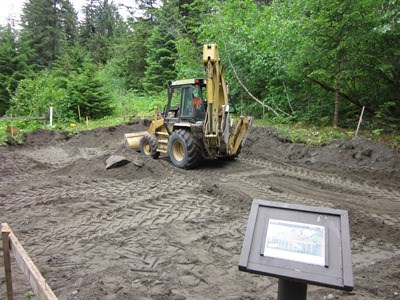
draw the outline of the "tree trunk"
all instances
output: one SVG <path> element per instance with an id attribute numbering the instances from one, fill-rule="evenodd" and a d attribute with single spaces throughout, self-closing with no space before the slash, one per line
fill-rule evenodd
<path id="1" fill-rule="evenodd" d="M 334 116 L 333 123 L 334 127 L 338 127 L 339 119 L 339 111 L 340 93 L 340 89 L 338 81 L 336 81 L 335 86 L 335 92 L 334 109 Z"/>
<path id="2" fill-rule="evenodd" d="M 340 66 L 340 62 L 337 62 L 335 70 L 335 88 L 334 95 L 335 93 L 334 106 L 334 112 L 333 125 L 334 127 L 338 127 L 339 121 L 339 113 L 340 93 L 340 89 L 339 80 Z"/>

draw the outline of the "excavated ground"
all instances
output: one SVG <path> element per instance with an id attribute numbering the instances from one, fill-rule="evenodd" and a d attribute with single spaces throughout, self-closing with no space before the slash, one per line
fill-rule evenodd
<path id="1" fill-rule="evenodd" d="M 84 132 L 74 136 L 52 131 L 40 131 L 27 135 L 25 145 L 0 148 L 0 221 L 8 223 L 59 298 L 66 299 L 275 299 L 277 294 L 277 279 L 241 272 L 237 268 L 251 203 L 255 198 L 349 210 L 352 254 L 355 287 L 353 292 L 347 292 L 314 286 L 308 286 L 308 299 L 334 298 L 339 299 L 398 299 L 400 291 L 400 158 L 384 145 L 360 139 L 345 143 L 338 143 L 323 147 L 315 147 L 289 143 L 276 137 L 267 127 L 256 127 L 251 129 L 240 158 L 234 162 L 208 161 L 195 170 L 181 170 L 173 167 L 167 157 L 154 160 L 141 157 L 137 152 L 121 147 L 123 134 L 147 129 L 141 122 Z M 31 289 L 26 278 L 22 275 L 14 262 L 13 269 L 16 299 L 23 299 L 25 292 Z M 105 160 L 115 153 L 128 157 L 133 161 L 119 168 L 105 170 Z M 0 299 L 6 299 L 3 260 L 0 264 Z"/>

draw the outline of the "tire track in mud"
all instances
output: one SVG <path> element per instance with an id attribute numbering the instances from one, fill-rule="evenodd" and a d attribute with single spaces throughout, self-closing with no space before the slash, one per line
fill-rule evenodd
<path id="1" fill-rule="evenodd" d="M 212 291 L 212 295 L 224 296 L 224 292 L 219 289 L 220 282 L 209 282 L 208 276 L 213 277 L 217 274 L 230 277 L 237 273 L 236 265 L 246 224 L 246 214 L 225 218 L 232 213 L 231 208 L 212 195 L 198 192 L 205 183 L 185 172 L 160 180 L 151 177 L 130 182 L 110 178 L 89 178 L 54 175 L 51 180 L 43 174 L 43 184 L 40 176 L 34 176 L 36 184 L 20 184 L 21 188 L 17 191 L 9 190 L 8 198 L 12 204 L 6 208 L 13 211 L 9 214 L 26 214 L 26 221 L 21 228 L 38 223 L 28 231 L 20 232 L 30 254 L 39 265 L 46 266 L 48 274 L 66 274 L 64 279 L 69 285 L 80 276 L 107 268 L 111 262 L 128 269 L 127 274 L 149 278 L 150 282 L 162 280 L 162 287 L 173 286 L 187 296 L 194 294 L 201 295 L 206 288 Z M 229 271 L 222 269 L 226 256 L 230 257 L 232 267 Z M 254 281 L 244 275 L 238 275 L 244 277 L 243 282 Z M 241 293 L 241 286 L 237 285 L 235 294 Z M 104 281 L 108 280 L 108 275 L 104 275 Z M 265 280 L 259 280 L 261 287 Z"/>
<path id="2" fill-rule="evenodd" d="M 400 200 L 400 191 L 390 190 L 376 186 L 372 186 L 366 183 L 362 184 L 353 181 L 349 179 L 343 179 L 338 176 L 331 175 L 303 168 L 280 163 L 255 160 L 244 160 L 255 166 L 262 166 L 273 172 L 277 172 L 291 177 L 296 180 L 291 180 L 284 185 L 291 188 L 295 185 L 301 184 L 304 187 L 300 189 L 303 194 L 307 194 L 307 185 L 310 191 L 314 189 L 322 191 L 316 194 L 320 195 L 324 193 L 328 195 L 327 199 L 322 203 L 326 205 L 333 200 L 336 199 L 337 201 L 334 206 L 342 206 L 343 209 L 351 209 L 358 214 L 362 214 L 390 226 L 400 226 L 400 220 L 396 212 L 399 206 Z M 370 209 L 375 208 L 375 213 L 364 211 L 363 207 Z M 329 202 L 329 196 L 333 197 Z"/>
<path id="3" fill-rule="evenodd" d="M 61 248 L 69 248 L 78 243 L 91 247 L 96 243 L 108 243 L 109 235 L 117 236 L 125 242 L 124 233 L 133 231 L 133 235 L 139 239 L 143 234 L 143 228 L 157 228 L 164 225 L 179 222 L 189 222 L 194 219 L 206 220 L 212 219 L 216 212 L 224 214 L 227 209 L 218 205 L 212 196 L 197 194 L 195 198 L 190 196 L 199 185 L 192 180 L 188 180 L 183 176 L 175 176 L 167 180 L 148 179 L 136 181 L 134 184 L 113 179 L 105 181 L 95 180 L 69 181 L 64 177 L 65 185 L 44 186 L 39 189 L 24 188 L 13 194 L 7 195 L 12 202 L 22 203 L 14 208 L 18 210 L 29 210 L 31 215 L 52 217 L 59 219 L 59 223 L 48 232 L 44 231 L 37 235 L 37 239 L 33 238 L 28 239 L 27 243 L 34 243 L 38 240 L 50 242 L 48 246 L 39 253 L 32 252 L 36 254 L 55 253 Z M 151 263 L 151 269 L 155 268 L 158 263 Z M 143 263 L 147 265 L 146 260 L 142 259 Z M 146 240 L 146 245 L 152 241 Z"/>
<path id="4" fill-rule="evenodd" d="M 384 189 L 377 186 L 372 186 L 366 183 L 362 184 L 357 183 L 348 179 L 344 180 L 341 177 L 315 171 L 282 163 L 279 163 L 268 161 L 252 159 L 239 159 L 247 164 L 264 168 L 274 172 L 277 172 L 299 178 L 306 179 L 330 185 L 336 188 L 340 187 L 347 190 L 358 192 L 383 199 L 386 199 L 392 201 L 400 202 L 400 191 Z"/>
<path id="5" fill-rule="evenodd" d="M 349 207 L 360 209 L 368 203 L 368 207 L 375 207 L 376 213 L 370 216 L 374 218 L 379 218 L 387 222 L 399 224 L 400 220 L 395 213 L 400 203 L 400 191 L 394 190 L 390 190 L 367 184 L 361 184 L 348 179 L 343 179 L 338 176 L 332 175 L 281 163 L 251 159 L 239 159 L 236 163 L 226 167 L 222 172 L 215 169 L 202 171 L 210 174 L 210 177 L 222 178 L 222 182 L 234 183 L 233 186 L 238 186 L 240 191 L 244 191 L 254 198 L 264 198 L 267 196 L 273 196 L 278 200 L 298 202 L 313 205 L 321 205 L 340 208 L 344 204 L 344 208 Z M 384 205 L 386 209 L 382 210 L 382 202 Z M 253 169 L 249 169 L 249 164 Z"/>
<path id="6" fill-rule="evenodd" d="M 249 195 L 253 199 L 257 198 L 261 199 L 282 201 L 287 202 L 287 201 L 307 204 L 310 205 L 321 205 L 334 206 L 331 204 L 308 197 L 304 197 L 293 193 L 289 193 L 274 185 L 256 180 L 256 177 L 270 176 L 275 175 L 274 171 L 269 169 L 263 168 L 261 164 L 257 165 L 251 165 L 244 163 L 243 164 L 241 159 L 234 164 L 235 165 L 225 167 L 224 171 L 219 171 L 214 169 L 210 170 L 204 169 L 195 171 L 198 172 L 207 174 L 207 177 L 215 179 L 218 178 L 221 185 L 227 187 L 227 190 L 237 190 Z"/>
<path id="7" fill-rule="evenodd" d="M 222 168 L 217 168 L 198 170 L 199 174 L 208 174 L 202 177 L 218 178 L 221 186 L 245 193 L 252 198 L 271 200 L 337 208 L 351 211 L 355 219 L 364 220 L 369 218 L 377 224 L 377 235 L 383 225 L 386 231 L 390 231 L 394 228 L 400 229 L 400 220 L 396 213 L 399 207 L 400 193 L 396 191 L 354 182 L 349 179 L 341 179 L 340 177 L 290 165 L 259 160 L 240 159 L 231 165 L 227 165 Z M 395 235 L 391 240 L 397 239 Z"/>

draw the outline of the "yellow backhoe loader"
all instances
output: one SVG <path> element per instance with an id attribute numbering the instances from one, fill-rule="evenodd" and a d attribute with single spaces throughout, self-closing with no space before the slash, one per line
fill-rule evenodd
<path id="1" fill-rule="evenodd" d="M 139 148 L 142 154 L 157 159 L 162 152 L 168 154 L 172 163 L 177 167 L 187 169 L 193 168 L 203 159 L 216 158 L 220 159 L 233 160 L 239 155 L 245 135 L 253 118 L 240 116 L 234 125 L 230 118 L 229 94 L 227 85 L 223 76 L 216 44 L 206 44 L 203 49 L 203 63 L 206 69 L 206 79 L 192 79 L 173 81 L 168 90 L 168 101 L 164 111 L 160 115 L 155 108 L 153 120 L 146 132 L 131 133 L 125 134 L 125 145 L 132 148 Z"/>

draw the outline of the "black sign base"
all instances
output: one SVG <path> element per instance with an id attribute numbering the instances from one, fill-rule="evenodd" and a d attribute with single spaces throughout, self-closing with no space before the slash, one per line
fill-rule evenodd
<path id="1" fill-rule="evenodd" d="M 296 282 L 280 278 L 278 284 L 278 300 L 306 300 L 307 296 L 307 284 L 302 282 Z"/>

